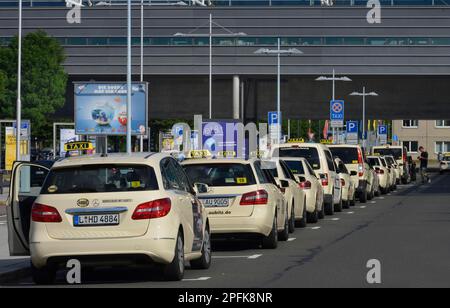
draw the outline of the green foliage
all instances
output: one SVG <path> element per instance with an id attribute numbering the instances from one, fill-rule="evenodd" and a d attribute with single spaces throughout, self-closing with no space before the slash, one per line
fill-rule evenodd
<path id="1" fill-rule="evenodd" d="M 62 64 L 65 58 L 64 51 L 57 40 L 48 36 L 44 31 L 37 31 L 26 35 L 22 41 L 22 84 L 21 88 L 22 94 L 22 119 L 30 119 L 32 126 L 32 134 L 43 139 L 50 139 L 52 122 L 51 117 L 58 109 L 64 106 L 65 100 L 66 85 L 68 77 L 64 70 Z M 1 118 L 15 118 L 15 107 L 17 96 L 17 59 L 18 41 L 16 36 L 11 42 L 9 46 L 0 50 L 0 84 Z M 3 84 L 7 84 L 2 92 L 2 71 L 7 77 Z"/>

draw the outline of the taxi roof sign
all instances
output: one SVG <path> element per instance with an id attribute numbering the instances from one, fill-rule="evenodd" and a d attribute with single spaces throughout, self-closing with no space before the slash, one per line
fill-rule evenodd
<path id="1" fill-rule="evenodd" d="M 333 144 L 333 141 L 331 140 L 323 139 L 319 141 L 321 142 L 319 143 L 324 144 L 329 144 L 327 145 Z"/>
<path id="2" fill-rule="evenodd" d="M 219 157 L 228 158 L 232 157 L 231 158 L 237 157 L 235 156 L 237 155 L 235 151 L 220 151 L 222 152 L 218 152 L 217 155 Z"/>
<path id="3" fill-rule="evenodd" d="M 193 150 L 189 152 L 189 158 L 198 158 L 196 159 L 202 158 L 206 158 L 211 157 L 211 153 L 207 150 Z"/>
<path id="4" fill-rule="evenodd" d="M 67 152 L 72 151 L 76 151 L 93 150 L 93 144 L 90 142 L 77 141 L 75 142 L 71 142 L 64 144 L 64 150 Z"/>
<path id="5" fill-rule="evenodd" d="M 302 138 L 292 138 L 288 140 L 288 143 L 303 143 L 306 141 Z"/>

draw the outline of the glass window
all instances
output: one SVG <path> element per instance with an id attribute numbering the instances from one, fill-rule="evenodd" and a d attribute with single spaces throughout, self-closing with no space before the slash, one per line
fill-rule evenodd
<path id="1" fill-rule="evenodd" d="M 431 38 L 431 44 L 434 45 L 450 45 L 450 38 Z"/>
<path id="2" fill-rule="evenodd" d="M 155 173 L 153 168 L 142 165 L 129 165 L 117 164 L 111 165 L 91 165 L 63 168 L 56 168 L 50 171 L 41 192 L 43 194 L 59 194 L 82 193 L 96 193 L 132 191 L 150 191 L 159 189 Z"/>
<path id="3" fill-rule="evenodd" d="M 343 38 L 341 37 L 325 37 L 325 44 L 328 45 L 342 45 L 343 43 Z"/>
<path id="4" fill-rule="evenodd" d="M 380 166 L 380 162 L 379 158 L 368 158 L 368 163 L 371 167 Z"/>
<path id="5" fill-rule="evenodd" d="M 410 38 L 409 40 L 409 44 L 412 45 L 429 45 L 429 39 L 427 38 Z"/>
<path id="6" fill-rule="evenodd" d="M 367 38 L 367 44 L 370 45 L 386 45 L 387 43 L 387 38 Z"/>
<path id="7" fill-rule="evenodd" d="M 87 40 L 86 38 L 78 37 L 71 37 L 67 38 L 67 45 L 85 45 L 87 44 Z"/>
<path id="8" fill-rule="evenodd" d="M 176 38 L 172 38 L 172 45 L 191 45 L 193 44 L 193 40 L 192 38 L 182 37 L 178 37 Z"/>
<path id="9" fill-rule="evenodd" d="M 215 37 L 217 38 L 213 38 L 213 45 L 218 46 L 234 46 L 235 44 L 235 40 L 237 39 L 230 37 L 232 38 L 226 37 Z"/>
<path id="10" fill-rule="evenodd" d="M 169 38 L 160 37 L 156 37 L 151 39 L 152 43 L 152 45 L 170 45 L 171 43 L 171 39 Z"/>
<path id="11" fill-rule="evenodd" d="M 280 148 L 279 151 L 279 157 L 302 157 L 306 159 L 315 170 L 316 168 L 316 170 L 321 168 L 320 160 L 318 150 L 314 147 L 308 147 L 304 146 L 306 147 Z"/>
<path id="12" fill-rule="evenodd" d="M 418 141 L 403 141 L 403 146 L 407 148 L 408 153 L 417 153 L 419 145 L 418 146 Z"/>
<path id="13" fill-rule="evenodd" d="M 209 38 L 205 37 L 200 37 L 202 38 L 195 38 L 193 39 L 193 43 L 194 45 L 203 46 L 209 46 Z"/>
<path id="14" fill-rule="evenodd" d="M 403 125 L 402 123 L 403 128 L 418 128 L 419 124 L 419 121 L 417 120 L 403 120 Z"/>
<path id="15" fill-rule="evenodd" d="M 251 185 L 255 185 L 256 181 L 250 165 L 231 163 L 224 163 L 220 164 L 210 163 L 212 164 L 186 165 L 183 166 L 188 176 L 192 183 L 203 183 L 213 187 L 245 186 Z"/>
<path id="16" fill-rule="evenodd" d="M 365 39 L 361 37 L 343 37 L 344 45 L 364 45 L 365 43 Z"/>
<path id="17" fill-rule="evenodd" d="M 192 193 L 193 191 L 192 185 L 191 185 L 189 180 L 185 172 L 178 162 L 173 159 L 171 159 L 171 165 L 172 163 L 177 173 L 180 184 L 181 182 L 182 188 L 183 190 L 187 192 Z"/>
<path id="18" fill-rule="evenodd" d="M 305 169 L 304 171 L 303 165 L 301 161 L 285 161 L 285 162 L 291 171 L 293 173 L 296 175 L 305 175 Z"/>
<path id="19" fill-rule="evenodd" d="M 163 181 L 164 189 L 169 190 L 184 190 L 182 182 L 180 181 L 178 173 L 173 163 L 172 164 L 172 159 L 168 158 L 163 160 L 162 160 L 160 165 L 162 177 Z"/>
<path id="20" fill-rule="evenodd" d="M 301 38 L 301 45 L 307 46 L 308 45 L 322 45 L 322 38 L 318 37 L 310 37 L 306 38 Z"/>
<path id="21" fill-rule="evenodd" d="M 253 46 L 257 44 L 257 38 L 245 37 L 241 37 L 243 38 L 237 38 L 237 45 L 240 46 Z"/>
<path id="22" fill-rule="evenodd" d="M 109 45 L 126 45 L 127 43 L 127 39 L 124 37 L 110 37 L 109 40 Z"/>
<path id="23" fill-rule="evenodd" d="M 357 164 L 359 160 L 358 149 L 353 147 L 331 147 L 330 150 L 334 157 L 337 157 L 341 159 L 344 163 L 345 164 Z"/>
<path id="24" fill-rule="evenodd" d="M 286 38 L 281 38 L 281 45 L 286 46 L 294 46 L 301 45 L 301 39 L 298 37 L 284 37 Z"/>
<path id="25" fill-rule="evenodd" d="M 435 142 L 435 153 L 449 153 L 450 151 L 450 141 L 445 141 L 441 142 Z"/>
<path id="26" fill-rule="evenodd" d="M 325 151 L 325 156 L 327 161 L 328 169 L 331 171 L 336 171 L 335 165 L 333 160 L 332 155 L 330 151 Z"/>
<path id="27" fill-rule="evenodd" d="M 261 37 L 259 38 L 258 39 L 258 45 L 277 45 L 278 43 L 278 38 L 272 37 Z"/>
<path id="28" fill-rule="evenodd" d="M 104 38 L 99 37 L 95 38 L 88 38 L 88 43 L 86 44 L 91 45 L 107 45 L 107 38 Z"/>
<path id="29" fill-rule="evenodd" d="M 374 154 L 378 154 L 382 156 L 393 156 L 395 160 L 401 160 L 402 158 L 402 149 L 398 148 L 377 148 L 375 149 L 374 150 Z"/>
<path id="30" fill-rule="evenodd" d="M 439 128 L 450 128 L 450 120 L 437 120 L 436 123 L 436 127 Z"/>
<path id="31" fill-rule="evenodd" d="M 390 46 L 401 45 L 408 45 L 408 39 L 406 38 L 388 38 L 386 41 L 386 45 L 392 45 Z"/>

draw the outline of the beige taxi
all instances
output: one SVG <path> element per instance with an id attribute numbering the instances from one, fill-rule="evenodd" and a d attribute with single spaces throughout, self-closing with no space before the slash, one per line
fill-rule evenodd
<path id="1" fill-rule="evenodd" d="M 71 259 L 76 259 L 83 263 L 105 265 L 138 263 L 163 265 L 165 277 L 169 280 L 179 280 L 183 278 L 186 261 L 190 261 L 193 268 L 207 269 L 211 262 L 210 228 L 207 213 L 196 196 L 196 189 L 191 184 L 182 167 L 172 157 L 162 154 L 140 153 L 131 155 L 85 156 L 62 159 L 54 164 L 51 169 L 40 165 L 21 162 L 15 163 L 12 173 L 11 187 L 7 204 L 8 237 L 11 256 L 31 255 L 32 275 L 37 284 L 48 284 L 54 281 L 57 269 Z"/>
<path id="2" fill-rule="evenodd" d="M 281 240 L 286 240 L 289 236 L 288 217 L 288 206 L 280 189 L 271 174 L 262 168 L 260 160 L 254 159 L 247 160 L 241 159 L 191 159 L 183 162 L 182 164 L 191 181 L 204 187 L 198 196 L 208 213 L 212 236 L 220 238 L 249 238 L 261 240 L 263 248 L 274 249 L 278 244 L 278 235 Z"/>

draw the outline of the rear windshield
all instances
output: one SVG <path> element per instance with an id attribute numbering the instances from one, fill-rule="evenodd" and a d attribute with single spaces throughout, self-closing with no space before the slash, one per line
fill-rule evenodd
<path id="1" fill-rule="evenodd" d="M 450 156 L 447 156 L 443 158 L 443 161 L 450 161 Z"/>
<path id="2" fill-rule="evenodd" d="M 392 157 L 387 157 L 385 158 L 388 165 L 389 166 L 391 166 L 395 164 L 395 162 Z"/>
<path id="3" fill-rule="evenodd" d="M 380 148 L 382 149 L 374 149 L 374 153 L 384 156 L 390 155 L 394 157 L 395 160 L 401 160 L 402 158 L 402 150 L 399 148 L 388 148 L 390 149 L 384 148 Z"/>
<path id="4" fill-rule="evenodd" d="M 285 162 L 289 168 L 292 172 L 293 174 L 298 175 L 304 175 L 305 173 L 305 169 L 304 171 L 303 165 L 301 161 L 285 161 Z"/>
<path id="5" fill-rule="evenodd" d="M 380 162 L 378 158 L 368 158 L 368 162 L 371 167 L 378 166 L 380 165 Z"/>
<path id="6" fill-rule="evenodd" d="M 341 159 L 344 163 L 345 164 L 358 164 L 358 149 L 353 147 L 349 148 L 350 147 L 331 147 L 330 150 L 335 158 L 336 157 L 337 157 Z"/>
<path id="7" fill-rule="evenodd" d="M 154 169 L 148 166 L 138 165 L 124 165 L 88 165 L 64 168 L 56 168 L 51 170 L 46 180 L 42 189 L 41 194 L 55 194 L 88 193 L 94 193 L 134 191 L 151 191 L 159 189 Z"/>
<path id="8" fill-rule="evenodd" d="M 317 149 L 313 147 L 299 147 L 297 148 L 279 148 L 279 157 L 301 157 L 305 158 L 309 162 L 313 169 L 317 169 L 316 170 L 321 168 L 319 154 Z"/>
<path id="9" fill-rule="evenodd" d="M 256 181 L 250 165 L 237 164 L 233 164 L 213 164 L 191 165 L 184 165 L 183 167 L 185 170 L 192 183 L 201 183 L 206 184 L 212 187 L 240 186 L 255 185 Z"/>

